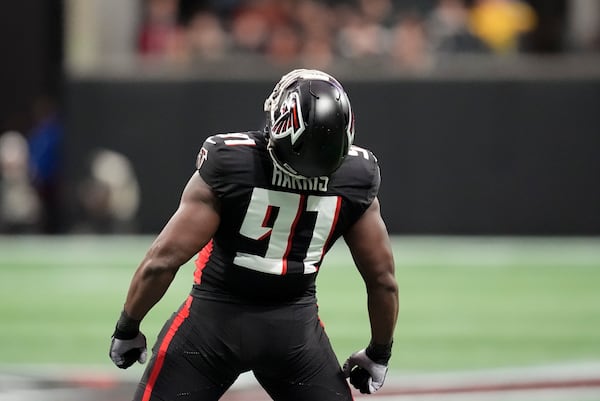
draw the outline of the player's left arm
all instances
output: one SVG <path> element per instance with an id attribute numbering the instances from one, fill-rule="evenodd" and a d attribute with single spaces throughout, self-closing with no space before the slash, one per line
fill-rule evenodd
<path id="1" fill-rule="evenodd" d="M 372 341 L 378 344 L 391 344 L 398 313 L 398 288 L 395 276 L 395 268 L 390 239 L 385 225 L 380 213 L 379 201 L 376 197 L 370 206 L 344 237 L 359 271 L 365 283 L 368 296 L 368 308 L 371 325 Z"/>
<path id="2" fill-rule="evenodd" d="M 364 393 L 372 393 L 378 390 L 383 384 L 387 370 L 387 365 L 390 358 L 394 331 L 398 314 L 398 287 L 395 276 L 395 268 L 390 239 L 384 222 L 380 213 L 379 201 L 376 197 L 373 202 L 361 217 L 350 229 L 344 237 L 357 267 L 365 283 L 368 300 L 368 310 L 371 328 L 371 342 L 367 348 L 357 352 L 348 359 L 344 366 L 344 371 L 350 378 L 352 384 Z"/>

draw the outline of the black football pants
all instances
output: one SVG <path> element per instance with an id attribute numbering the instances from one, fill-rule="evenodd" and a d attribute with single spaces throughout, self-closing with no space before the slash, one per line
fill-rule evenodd
<path id="1" fill-rule="evenodd" d="M 261 306 L 218 302 L 189 296 L 187 300 L 164 326 L 153 349 L 153 354 L 136 392 L 134 401 L 217 401 L 242 372 L 252 371 L 260 384 L 275 401 L 349 401 L 353 399 L 329 340 L 318 318 L 317 306 L 313 304 L 295 305 Z"/>

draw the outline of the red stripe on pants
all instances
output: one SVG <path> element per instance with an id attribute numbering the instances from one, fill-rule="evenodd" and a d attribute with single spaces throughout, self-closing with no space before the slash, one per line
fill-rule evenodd
<path id="1" fill-rule="evenodd" d="M 160 346 L 157 354 L 155 363 L 150 374 L 149 379 L 143 394 L 142 401 L 149 401 L 151 397 L 154 386 L 163 366 L 167 350 L 174 336 L 185 319 L 189 317 L 189 312 L 193 297 L 189 295 L 182 309 L 177 314 L 167 332 Z"/>

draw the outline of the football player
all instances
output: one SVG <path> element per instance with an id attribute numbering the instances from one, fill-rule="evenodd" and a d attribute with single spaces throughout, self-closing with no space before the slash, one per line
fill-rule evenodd
<path id="1" fill-rule="evenodd" d="M 349 99 L 341 84 L 333 77 L 321 71 L 300 69 L 284 75 L 264 103 L 268 123 L 264 131 L 222 134 L 207 137 L 198 155 L 197 168 L 183 192 L 179 207 L 155 240 L 133 276 L 122 312 L 113 334 L 109 353 L 113 362 L 121 369 L 146 360 L 146 340 L 140 329 L 140 322 L 166 291 L 181 265 L 198 253 L 193 288 L 182 305 L 165 324 L 153 349 L 152 357 L 135 393 L 135 401 L 218 400 L 242 372 L 250 371 L 275 401 L 353 400 L 346 378 L 363 393 L 374 393 L 383 385 L 388 367 L 398 309 L 398 292 L 389 237 L 381 215 L 377 195 L 380 183 L 380 173 L 376 158 L 370 151 L 354 146 L 354 118 Z M 326 253 L 340 236 L 344 238 L 366 286 L 371 334 L 369 345 L 350 356 L 341 367 L 318 316 L 315 281 Z"/>

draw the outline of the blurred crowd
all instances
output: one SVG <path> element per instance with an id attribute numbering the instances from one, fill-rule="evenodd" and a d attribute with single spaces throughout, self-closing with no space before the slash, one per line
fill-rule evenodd
<path id="1" fill-rule="evenodd" d="M 576 43 L 568 44 L 561 32 L 565 24 L 557 18 L 554 26 L 545 19 L 542 28 L 536 8 L 524 0 L 439 0 L 435 1 L 367 0 L 344 1 L 304 0 L 143 0 L 143 15 L 138 34 L 137 50 L 146 59 L 181 63 L 208 62 L 218 60 L 232 54 L 263 58 L 276 65 L 302 65 L 317 68 L 328 68 L 335 60 L 356 61 L 383 61 L 402 68 L 415 69 L 425 68 L 438 55 L 450 53 L 483 53 L 504 55 L 522 52 L 563 50 L 567 48 L 582 50 L 598 50 L 599 43 L 597 31 Z"/>
<path id="2" fill-rule="evenodd" d="M 144 61 L 190 66 L 223 61 L 256 59 L 255 65 L 271 65 L 287 68 L 305 67 L 327 69 L 337 62 L 369 64 L 413 71 L 425 71 L 448 54 L 481 54 L 497 57 L 526 53 L 600 53 L 600 2 L 593 0 L 550 1 L 540 0 L 147 0 L 82 2 L 73 0 L 67 3 L 73 31 L 67 37 L 67 56 L 72 53 L 83 59 L 93 52 L 95 38 L 108 36 L 113 47 L 138 55 Z M 0 232 L 17 233 L 41 232 L 50 233 L 64 232 L 64 190 L 60 188 L 62 175 L 63 127 L 52 98 L 40 97 L 33 108 L 33 124 L 20 130 L 7 124 L 0 133 Z M 135 230 L 135 220 L 139 202 L 139 187 L 131 164 L 125 157 L 109 149 L 97 149 L 88 159 L 88 169 L 75 192 L 77 209 L 69 219 L 78 223 L 68 231 L 89 232 L 126 232 Z M 110 46 L 95 45 L 99 59 L 110 59 Z"/>

